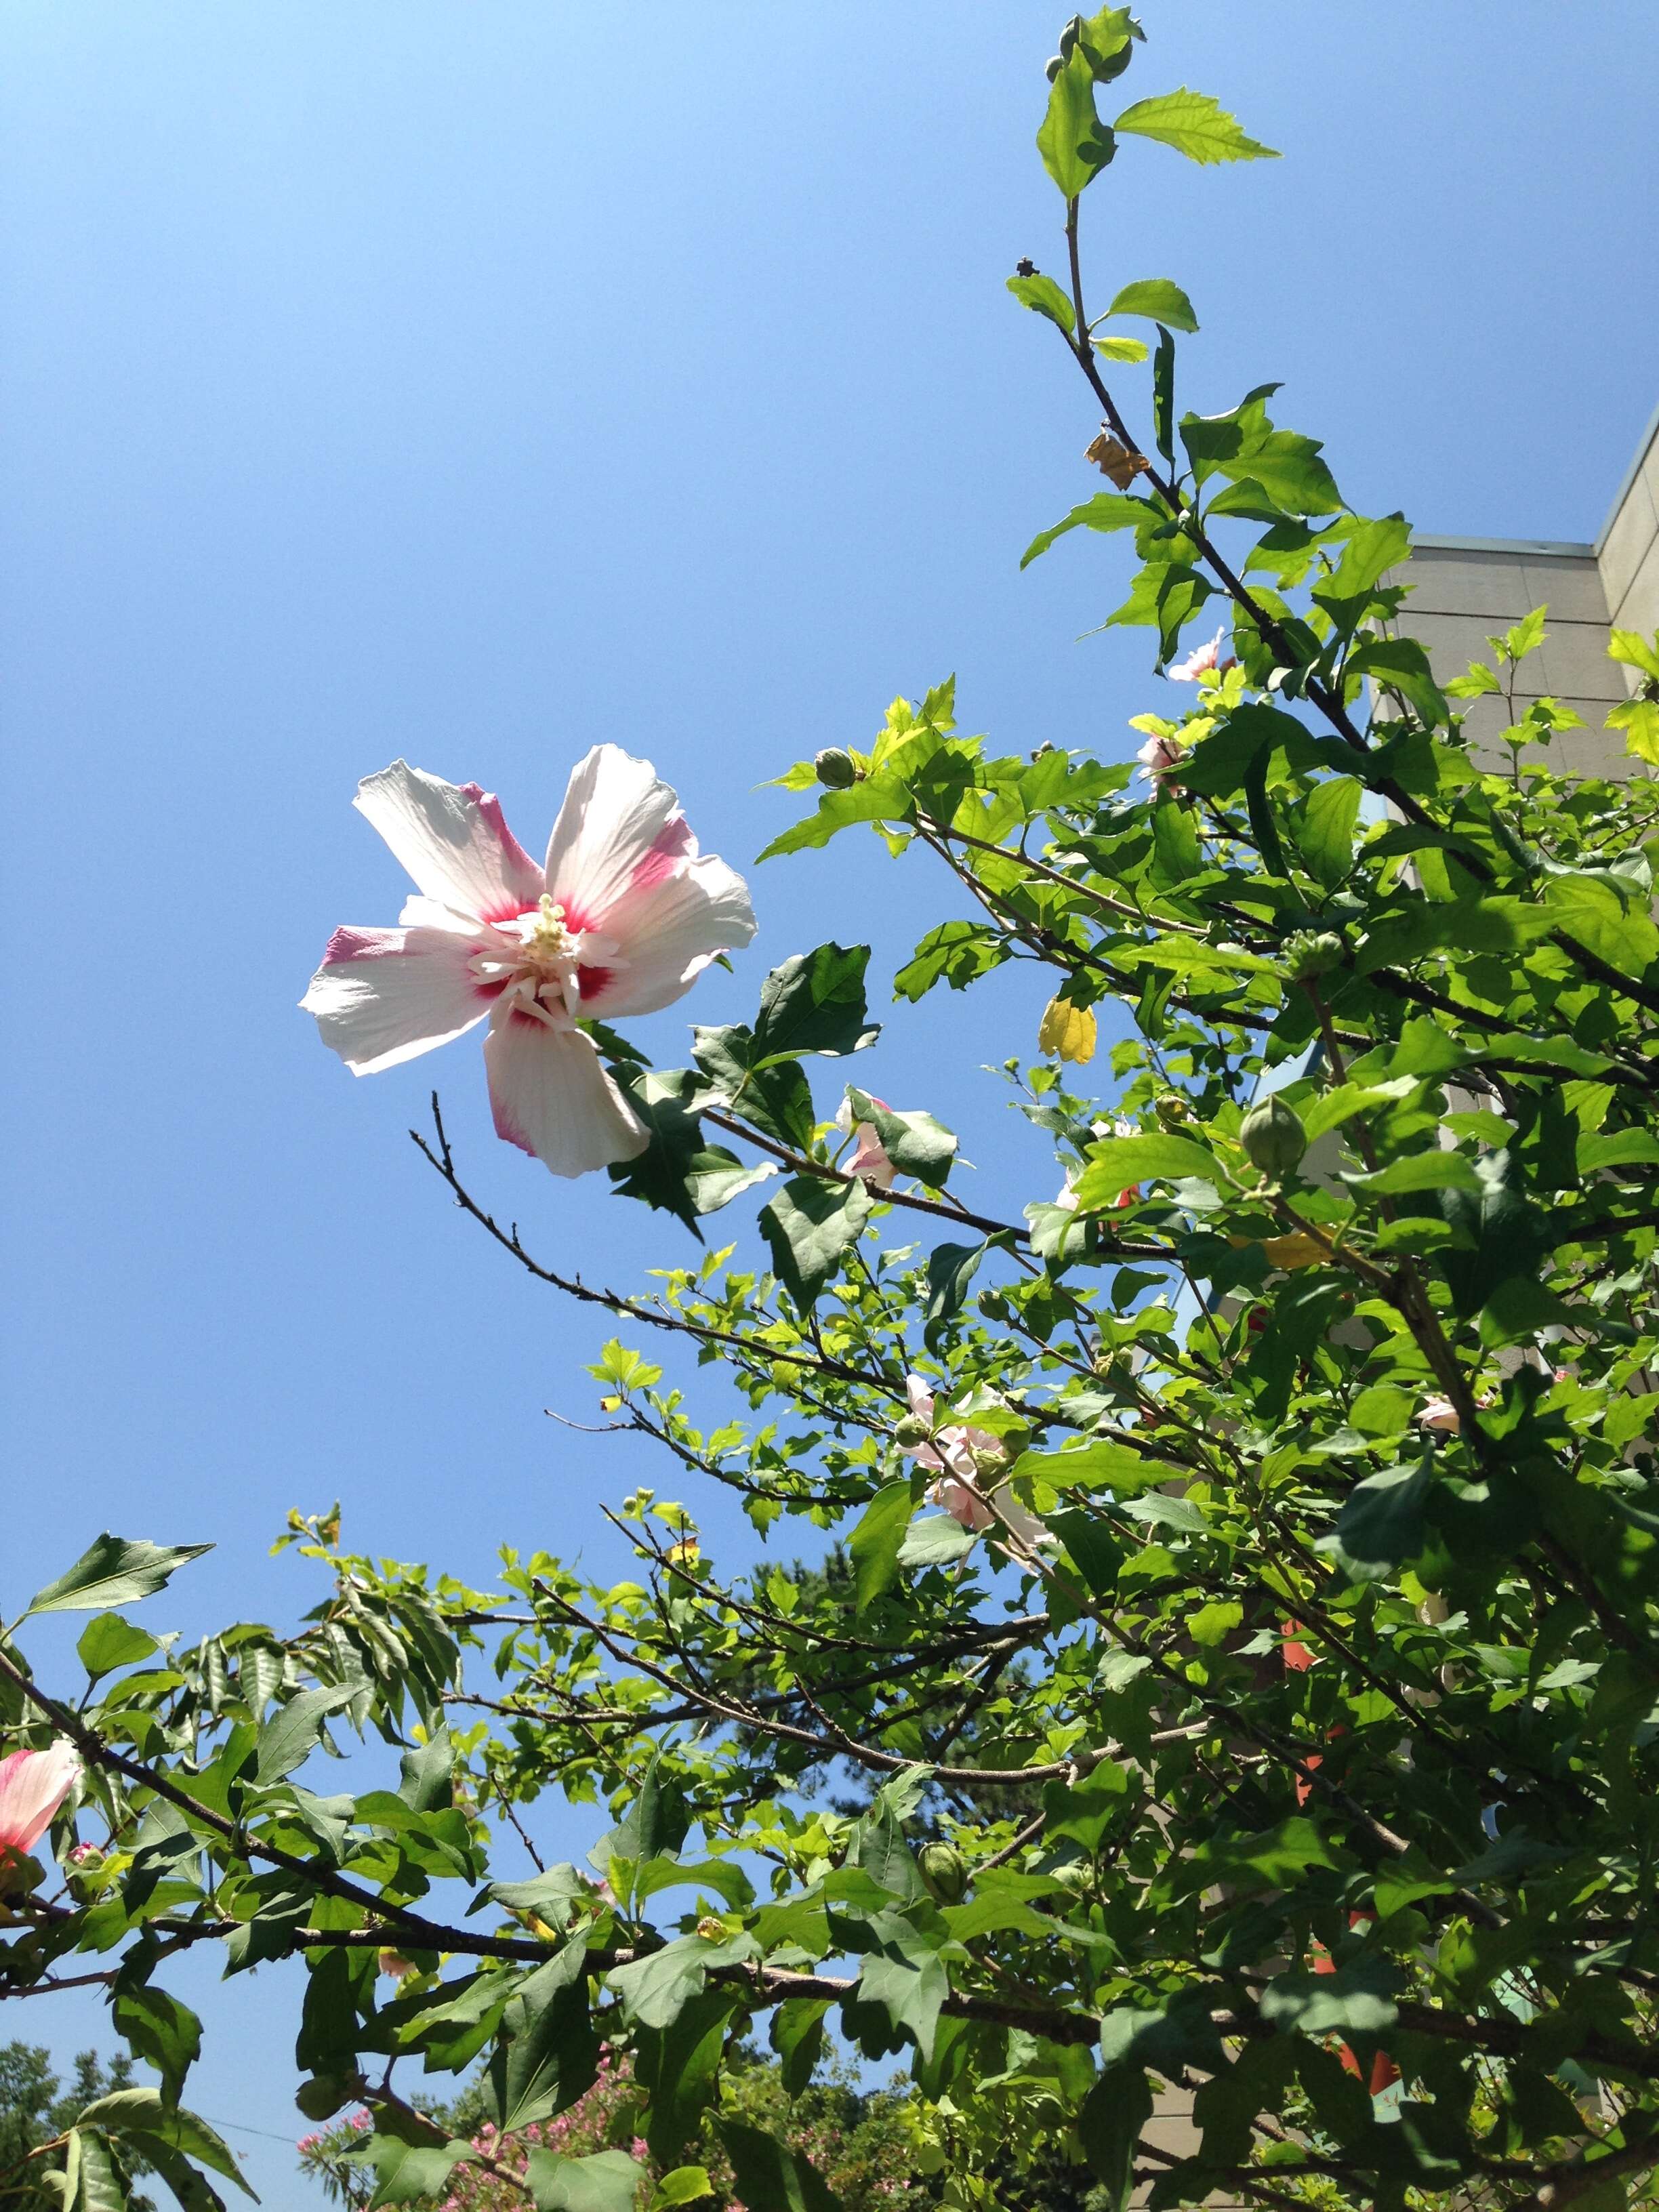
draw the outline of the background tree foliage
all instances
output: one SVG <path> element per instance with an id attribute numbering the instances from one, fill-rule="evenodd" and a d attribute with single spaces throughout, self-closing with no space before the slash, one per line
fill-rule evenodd
<path id="1" fill-rule="evenodd" d="M 693 1231 L 769 1170 L 757 1220 L 637 1297 L 564 1278 L 474 1199 L 439 1121 L 420 1141 L 444 1183 L 511 1261 L 615 1326 L 594 1369 L 615 1425 L 655 1439 L 676 1491 L 730 1488 L 779 1556 L 841 1545 L 829 1565 L 725 1571 L 685 1506 L 641 1489 L 617 1506 L 637 1572 L 598 1587 L 540 1547 L 505 1552 L 495 1591 L 342 1552 L 337 1515 L 294 1518 L 323 1593 L 296 1635 L 252 1623 L 166 1650 L 127 1617 L 193 1550 L 106 1538 L 40 1593 L 0 1645 L 0 1706 L 9 1741 L 72 1738 L 88 1762 L 81 1803 L 58 1825 L 62 1881 L 14 1863 L 0 1972 L 13 1990 L 100 1976 L 115 2031 L 159 2083 L 102 2094 L 6 2176 L 75 2212 L 119 2205 L 137 2155 L 194 2212 L 235 2162 L 181 2099 L 201 2029 L 167 1985 L 170 1960 L 213 1943 L 232 1972 L 297 1955 L 307 1976 L 296 2037 L 308 2118 L 368 2111 L 356 2149 L 377 2205 L 494 2188 L 550 2212 L 653 2212 L 711 2194 L 817 2212 L 836 2199 L 785 2112 L 744 2098 L 760 2035 L 794 2099 L 845 2045 L 911 2071 L 904 2124 L 945 2203 L 1050 2199 L 1060 2168 L 1105 2202 L 1401 2204 L 1437 2195 L 1543 2207 L 1641 2190 L 1659 2154 L 1653 1863 L 1659 1795 L 1659 1492 L 1653 1458 L 1659 1005 L 1653 784 L 1572 781 L 1548 765 L 1566 711 L 1543 702 L 1489 759 L 1466 743 L 1459 708 L 1540 641 L 1542 611 L 1447 695 L 1409 631 L 1403 519 L 1352 513 L 1316 441 L 1274 422 L 1270 386 L 1207 418 L 1181 409 L 1178 345 L 1199 319 L 1178 285 L 1115 264 L 1085 298 L 1080 205 L 1116 158 L 1229 161 L 1267 153 L 1207 94 L 1127 95 L 1141 27 L 1111 7 L 1065 31 L 1037 141 L 1063 209 L 1060 276 L 1023 264 L 1010 289 L 1073 357 L 1108 483 L 1038 538 L 1115 536 L 1135 562 L 1111 624 L 1151 630 L 1160 665 L 1206 615 L 1231 633 L 1182 717 L 1145 720 L 1149 777 L 1054 741 L 1014 755 L 959 732 L 951 684 L 892 707 L 878 735 L 782 776 L 809 805 L 772 854 L 873 830 L 903 865 L 939 870 L 942 916 L 894 980 L 902 1003 L 1021 961 L 1048 971 L 1042 1052 L 1007 1060 L 1011 1095 L 1059 1158 L 1019 1219 L 978 1211 L 938 1120 L 848 1093 L 895 1171 L 890 1188 L 854 1174 L 833 1114 L 869 1024 L 866 950 L 830 941 L 774 967 L 750 1024 L 696 1030 L 688 1066 L 659 1071 L 599 1035 L 655 1132 L 616 1183 Z M 590 2095 L 609 2049 L 633 2084 L 617 2140 L 574 2148 L 556 2124 Z M 332 1794 L 315 1754 L 358 1734 L 398 1747 L 398 1786 Z M 81 1608 L 85 1682 L 37 1680 L 25 1654 L 33 1615 Z M 586 1868 L 536 1862 L 538 1799 L 595 1808 Z M 1146 2124 L 1166 2087 L 1191 2092 L 1199 2148 L 1177 2155 Z M 667 1336 L 696 1349 L 697 1389 L 669 1388 L 650 1353 Z M 459 2130 L 412 2093 L 478 2081 Z M 1133 1026 L 1097 1051 L 1102 1001 Z"/>

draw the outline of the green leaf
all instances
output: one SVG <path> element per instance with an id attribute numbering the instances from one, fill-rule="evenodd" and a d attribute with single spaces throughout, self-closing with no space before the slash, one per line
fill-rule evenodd
<path id="1" fill-rule="evenodd" d="M 1344 1572 L 1354 1582 L 1388 1580 L 1406 1563 L 1419 1555 L 1425 1547 L 1425 1510 L 1434 1478 L 1431 1462 L 1426 1457 L 1419 1463 L 1391 1467 L 1365 1478 L 1354 1486 L 1341 1510 L 1334 1535 L 1320 1540 L 1320 1548 L 1334 1553 Z"/>
<path id="2" fill-rule="evenodd" d="M 714 2194 L 713 2185 L 706 2167 L 693 2165 L 679 2166 L 665 2174 L 649 2200 L 647 2212 L 670 2212 L 672 2208 Z"/>
<path id="3" fill-rule="evenodd" d="M 653 2160 L 670 2164 L 697 2135 L 703 2112 L 718 2094 L 720 2067 L 729 2029 L 743 2007 L 740 1992 L 729 1989 L 710 1989 L 690 1997 L 662 2030 L 639 2026 L 635 2032 L 634 2076 L 649 2099 L 644 2130 Z"/>
<path id="4" fill-rule="evenodd" d="M 319 1741 L 326 1717 L 350 1705 L 357 1692 L 355 1685 L 341 1684 L 301 1692 L 277 1710 L 258 1733 L 255 1779 L 263 1787 L 280 1780 L 302 1765 Z"/>
<path id="5" fill-rule="evenodd" d="M 914 816 L 914 803 L 908 782 L 897 772 L 876 772 L 845 789 L 824 791 L 813 814 L 789 827 L 763 849 L 758 859 L 763 860 L 805 849 L 822 848 L 844 828 L 875 822 L 907 822 Z"/>
<path id="6" fill-rule="evenodd" d="M 454 1799 L 454 1753 L 447 1729 L 440 1724 L 425 1741 L 402 1753 L 398 1796 L 414 1811 L 423 1812 L 452 1808 Z"/>
<path id="7" fill-rule="evenodd" d="M 931 1326 L 950 1318 L 961 1310 L 969 1283 L 990 1247 L 989 1238 L 973 1244 L 945 1243 L 934 1249 L 929 1258 L 927 1274 L 928 1293 L 927 1320 Z"/>
<path id="8" fill-rule="evenodd" d="M 892 1585 L 899 1572 L 899 1551 L 908 1527 L 912 1506 L 912 1484 L 908 1479 L 890 1483 L 878 1491 L 854 1527 L 848 1540 L 848 1551 L 853 1562 L 856 1613 L 861 1616 Z"/>
<path id="9" fill-rule="evenodd" d="M 1368 597 L 1386 574 L 1410 557 L 1411 531 L 1402 514 L 1397 513 L 1386 517 L 1362 521 L 1348 538 L 1341 558 L 1333 575 L 1319 589 L 1335 600 L 1357 600 Z"/>
<path id="10" fill-rule="evenodd" d="M 1445 699 L 1435 681 L 1423 646 L 1410 638 L 1382 638 L 1364 641 L 1349 657 L 1346 665 L 1348 676 L 1367 674 L 1383 685 L 1398 691 L 1423 721 L 1432 725 L 1446 721 L 1449 712 Z"/>
<path id="11" fill-rule="evenodd" d="M 234 2182 L 250 2199 L 259 2200 L 243 2178 L 235 2158 L 216 2131 L 198 2115 L 182 2108 L 168 2106 L 156 2089 L 149 2087 L 116 2090 L 88 2105 L 76 2118 L 78 2128 L 98 2128 L 108 2135 L 152 2139 L 201 2163 Z"/>
<path id="12" fill-rule="evenodd" d="M 1353 863 L 1353 836 L 1364 790 L 1358 778 L 1339 777 L 1318 785 L 1308 798 L 1295 833 L 1297 848 L 1316 880 L 1328 890 L 1334 890 L 1350 874 Z"/>
<path id="13" fill-rule="evenodd" d="M 1344 1177 L 1352 1189 L 1374 1196 L 1385 1196 L 1435 1190 L 1456 1190 L 1480 1194 L 1485 1188 L 1473 1163 L 1462 1154 L 1437 1148 L 1403 1158 L 1373 1173 L 1356 1174 Z"/>
<path id="14" fill-rule="evenodd" d="M 1129 1497 L 1165 1483 L 1186 1479 L 1177 1466 L 1106 1436 L 1097 1436 L 1081 1443 L 1056 1451 L 1028 1450 L 1018 1455 L 1010 1472 L 1013 1478 L 1042 1480 L 1063 1493 L 1077 1488 L 1108 1488 L 1120 1496 Z"/>
<path id="15" fill-rule="evenodd" d="M 754 1035 L 757 1057 L 811 1054 L 842 1057 L 873 1042 L 880 1028 L 868 1021 L 865 978 L 870 955 L 869 945 L 848 947 L 830 941 L 806 953 L 791 957 L 769 973 L 761 986 Z"/>
<path id="16" fill-rule="evenodd" d="M 1129 1137 L 1108 1139 L 1089 1147 L 1088 1162 L 1075 1188 L 1079 1210 L 1096 1211 L 1115 1207 L 1123 1192 L 1147 1181 L 1199 1177 L 1211 1181 L 1224 1180 L 1218 1161 L 1206 1147 L 1188 1139 L 1158 1132 Z"/>
<path id="17" fill-rule="evenodd" d="M 1049 549 L 1059 538 L 1080 526 L 1106 533 L 1139 526 L 1146 520 L 1152 511 L 1146 501 L 1115 492 L 1103 491 L 1070 511 L 1061 521 L 1038 533 L 1023 555 L 1020 564 L 1022 570 Z M 958 923 L 944 927 L 963 928 L 975 926 Z"/>
<path id="18" fill-rule="evenodd" d="M 708 1144 L 696 1109 L 709 1098 L 710 1085 L 702 1070 L 639 1070 L 623 1083 L 651 1139 L 645 1152 L 627 1161 L 613 1164 L 606 1171 L 619 1194 L 674 1214 L 699 1238 L 698 1219 L 776 1172 L 771 1162 L 748 1167 L 724 1146 Z M 810 1127 L 811 1103 L 796 1071 L 761 1077 L 760 1107 L 769 1121 L 787 1121 L 792 1130 Z M 739 1058 L 721 1064 L 736 1085 L 747 1081 L 747 1061 Z M 744 1030 L 709 1032 L 717 1037 L 748 1036 Z"/>
<path id="19" fill-rule="evenodd" d="M 693 1028 L 693 1058 L 713 1087 L 714 1097 L 775 1141 L 801 1150 L 810 1142 L 815 1119 L 809 1083 L 797 1061 L 788 1057 L 769 1060 L 757 1037 L 742 1024 Z"/>
<path id="20" fill-rule="evenodd" d="M 144 1540 L 125 1540 L 105 1532 L 65 1573 L 38 1592 L 21 1618 L 64 1609 L 97 1611 L 141 1600 L 161 1589 L 179 1566 L 214 1548 L 210 1544 L 163 1547 Z"/>
<path id="21" fill-rule="evenodd" d="M 809 1312 L 868 1219 L 872 1202 L 863 1185 L 805 1176 L 785 1183 L 759 1215 L 759 1224 L 771 1252 L 775 1270 L 802 1313 Z"/>
<path id="22" fill-rule="evenodd" d="M 1136 103 L 1115 118 L 1115 131 L 1155 139 L 1200 164 L 1278 157 L 1276 151 L 1250 138 L 1234 118 L 1212 97 L 1184 88 Z"/>
<path id="23" fill-rule="evenodd" d="M 1273 1978 L 1262 1990 L 1259 2008 L 1263 2021 L 1280 2032 L 1315 2037 L 1346 2033 L 1376 2036 L 1394 2027 L 1399 2016 L 1392 1993 L 1399 1985 L 1399 1973 L 1385 1958 L 1370 1956 L 1356 1960 L 1326 1975 L 1293 1968 Z"/>
<path id="24" fill-rule="evenodd" d="M 1322 1093 L 1299 1109 L 1309 1144 L 1358 1114 L 1395 1103 L 1417 1088 L 1415 1077 L 1406 1076 L 1374 1085 L 1346 1083 Z"/>
<path id="25" fill-rule="evenodd" d="M 565 2156 L 533 2146 L 527 2154 L 525 2181 L 538 2212 L 635 2212 L 639 2190 L 647 2178 L 646 2169 L 625 2152 L 615 2148 L 582 2156 Z M 685 2197 L 674 2197 L 671 2202 L 684 2203 Z"/>
<path id="26" fill-rule="evenodd" d="M 1312 1820 L 1298 1814 L 1267 1830 L 1246 1836 L 1214 1836 L 1195 1844 L 1189 1856 L 1168 1865 L 1165 1876 L 1173 1896 L 1181 1897 L 1222 1882 L 1246 1891 L 1290 1887 L 1311 1868 L 1334 1869 L 1339 1863 Z"/>
<path id="27" fill-rule="evenodd" d="M 1109 334 L 1091 339 L 1095 351 L 1106 360 L 1138 365 L 1147 359 L 1149 349 L 1145 341 L 1125 335 Z"/>
<path id="28" fill-rule="evenodd" d="M 122 2212 L 129 2201 L 108 2144 L 99 2134 L 84 2131 L 78 2124 L 70 2133 L 66 2150 L 64 2201 L 65 2212 Z"/>
<path id="29" fill-rule="evenodd" d="M 200 2054 L 202 2031 L 199 2017 L 187 2006 L 161 1989 L 144 1984 L 127 1990 L 118 1984 L 111 2002 L 113 2024 L 136 2054 L 153 2065 L 162 2076 L 161 2094 L 164 2105 L 175 2107 L 189 2068 Z"/>
<path id="30" fill-rule="evenodd" d="M 689 2002 L 703 1993 L 709 1968 L 752 1958 L 757 1947 L 752 1936 L 743 1932 L 714 1940 L 695 1934 L 678 1938 L 643 1957 L 611 1969 L 608 1978 L 621 1996 L 626 2019 L 658 2030 L 670 2028 Z"/>
<path id="31" fill-rule="evenodd" d="M 967 1555 L 976 1541 L 975 1532 L 960 1525 L 948 1512 L 930 1512 L 921 1515 L 909 1524 L 898 1553 L 898 1564 L 902 1566 L 950 1565 Z"/>
<path id="32" fill-rule="evenodd" d="M 368 2203 L 368 2212 L 379 2212 L 380 2207 L 422 2203 L 444 2197 L 457 2165 L 476 2163 L 478 2154 L 465 2140 L 412 2141 L 403 2136 L 377 2131 L 362 2148 L 377 2172 L 377 2186 Z"/>
<path id="33" fill-rule="evenodd" d="M 1007 279 L 1007 289 L 1025 307 L 1045 316 L 1070 337 L 1075 331 L 1075 313 L 1072 300 L 1052 277 L 1038 273 L 1028 276 L 1018 275 Z"/>
<path id="34" fill-rule="evenodd" d="M 1155 441 L 1162 456 L 1174 468 L 1175 341 L 1170 331 L 1160 324 L 1153 362 L 1152 394 Z M 1179 630 L 1180 621 L 1200 603 L 1196 598 L 1173 619 L 1166 613 L 1166 602 L 1186 580 L 1173 573 L 1160 588 L 1158 597 L 1161 637 L 1161 659 L 1168 659 Z"/>
<path id="35" fill-rule="evenodd" d="M 1659 681 L 1659 635 L 1651 642 L 1638 632 L 1627 629 L 1615 628 L 1611 631 L 1608 649 L 1609 656 L 1622 664 L 1636 667 L 1650 678 Z"/>
<path id="36" fill-rule="evenodd" d="M 94 1680 L 109 1673 L 152 1656 L 161 1648 L 154 1638 L 112 1611 L 99 1614 L 83 1630 L 76 1648 L 89 1677 Z"/>
<path id="37" fill-rule="evenodd" d="M 1078 2115 L 1078 2134 L 1088 2162 L 1105 2198 L 1100 2212 L 1126 2212 L 1134 2189 L 1134 2156 L 1142 2130 L 1153 2109 L 1152 2088 L 1144 2070 L 1111 2075 L 1097 2081 L 1085 2100 Z"/>
<path id="38" fill-rule="evenodd" d="M 772 2136 L 738 2120 L 720 2117 L 714 2124 L 732 2167 L 736 2197 L 753 2212 L 840 2212 L 839 2201 L 802 2154 L 792 2150 Z"/>
<path id="39" fill-rule="evenodd" d="M 773 2015 L 769 2035 L 770 2045 L 780 2059 L 782 2086 L 789 2097 L 798 2096 L 806 2088 L 824 2045 L 824 2025 L 830 2002 L 827 1999 L 793 1998 L 778 2007 Z"/>
<path id="40" fill-rule="evenodd" d="M 489 2075 L 498 2126 L 506 2133 L 553 2116 L 580 2099 L 597 2077 L 600 2043 L 590 2016 L 586 1968 L 586 1939 L 578 1933 L 547 1963 L 520 1980 L 502 2017 Z"/>
<path id="41" fill-rule="evenodd" d="M 1200 326 L 1187 293 L 1169 279 L 1139 280 L 1121 289 L 1106 312 L 1109 317 L 1124 314 L 1139 316 L 1184 332 L 1196 333 Z"/>
<path id="42" fill-rule="evenodd" d="M 1079 45 L 1056 75 L 1050 87 L 1048 107 L 1035 142 L 1048 173 L 1067 201 L 1077 198 L 1114 156 L 1115 147 L 1112 131 L 1101 124 L 1095 104 L 1094 76 L 1086 54 Z"/>
<path id="43" fill-rule="evenodd" d="M 871 1125 L 889 1158 L 898 1171 L 915 1177 L 933 1190 L 943 1190 L 957 1150 L 957 1138 L 926 1111 L 899 1112 L 879 1105 L 866 1092 L 850 1086 L 846 1096 L 854 1122 Z"/>
<path id="44" fill-rule="evenodd" d="M 1092 1595 L 1105 1595 L 1114 1589 L 1124 1556 L 1122 1547 L 1099 1519 L 1083 1510 L 1073 1509 L 1052 1516 L 1048 1526 L 1058 1535 L 1085 1587 Z"/>

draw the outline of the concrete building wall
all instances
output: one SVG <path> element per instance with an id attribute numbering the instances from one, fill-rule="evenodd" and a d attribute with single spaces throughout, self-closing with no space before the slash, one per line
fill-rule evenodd
<path id="1" fill-rule="evenodd" d="M 1659 629 L 1659 414 L 1649 426 L 1595 544 L 1417 537 L 1409 560 L 1388 580 L 1413 588 L 1401 624 L 1427 647 L 1436 678 L 1443 683 L 1480 659 L 1503 674 L 1487 641 L 1540 605 L 1548 608 L 1544 645 L 1516 668 L 1513 694 L 1466 702 L 1466 725 L 1487 765 L 1507 764 L 1510 755 L 1498 734 L 1540 696 L 1550 696 L 1577 712 L 1586 726 L 1558 736 L 1550 750 L 1551 765 L 1577 774 L 1623 777 L 1632 771 L 1621 732 L 1605 730 L 1606 713 L 1635 690 L 1636 672 L 1607 658 L 1608 633 L 1616 626 L 1650 635 Z"/>

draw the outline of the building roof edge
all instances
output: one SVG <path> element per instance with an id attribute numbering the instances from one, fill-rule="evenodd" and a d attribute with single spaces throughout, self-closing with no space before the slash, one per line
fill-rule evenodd
<path id="1" fill-rule="evenodd" d="M 1633 456 L 1620 482 L 1595 544 L 1595 551 L 1599 558 L 1613 527 L 1641 470 L 1649 449 L 1659 432 L 1659 408 L 1656 408 L 1637 447 Z"/>
<path id="2" fill-rule="evenodd" d="M 1598 544 L 1583 542 L 1497 539 L 1413 532 L 1411 540 L 1413 550 L 1540 555 L 1593 560 L 1597 556 Z"/>

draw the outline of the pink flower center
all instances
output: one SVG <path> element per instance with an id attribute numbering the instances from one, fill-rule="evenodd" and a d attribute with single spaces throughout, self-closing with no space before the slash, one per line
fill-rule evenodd
<path id="1" fill-rule="evenodd" d="M 572 1028 L 585 995 L 591 997 L 609 981 L 613 971 L 626 965 L 615 939 L 588 928 L 546 893 L 535 907 L 492 924 L 471 956 L 469 965 L 481 994 L 497 1000 L 498 1018 L 533 1021 L 556 1030 Z"/>

